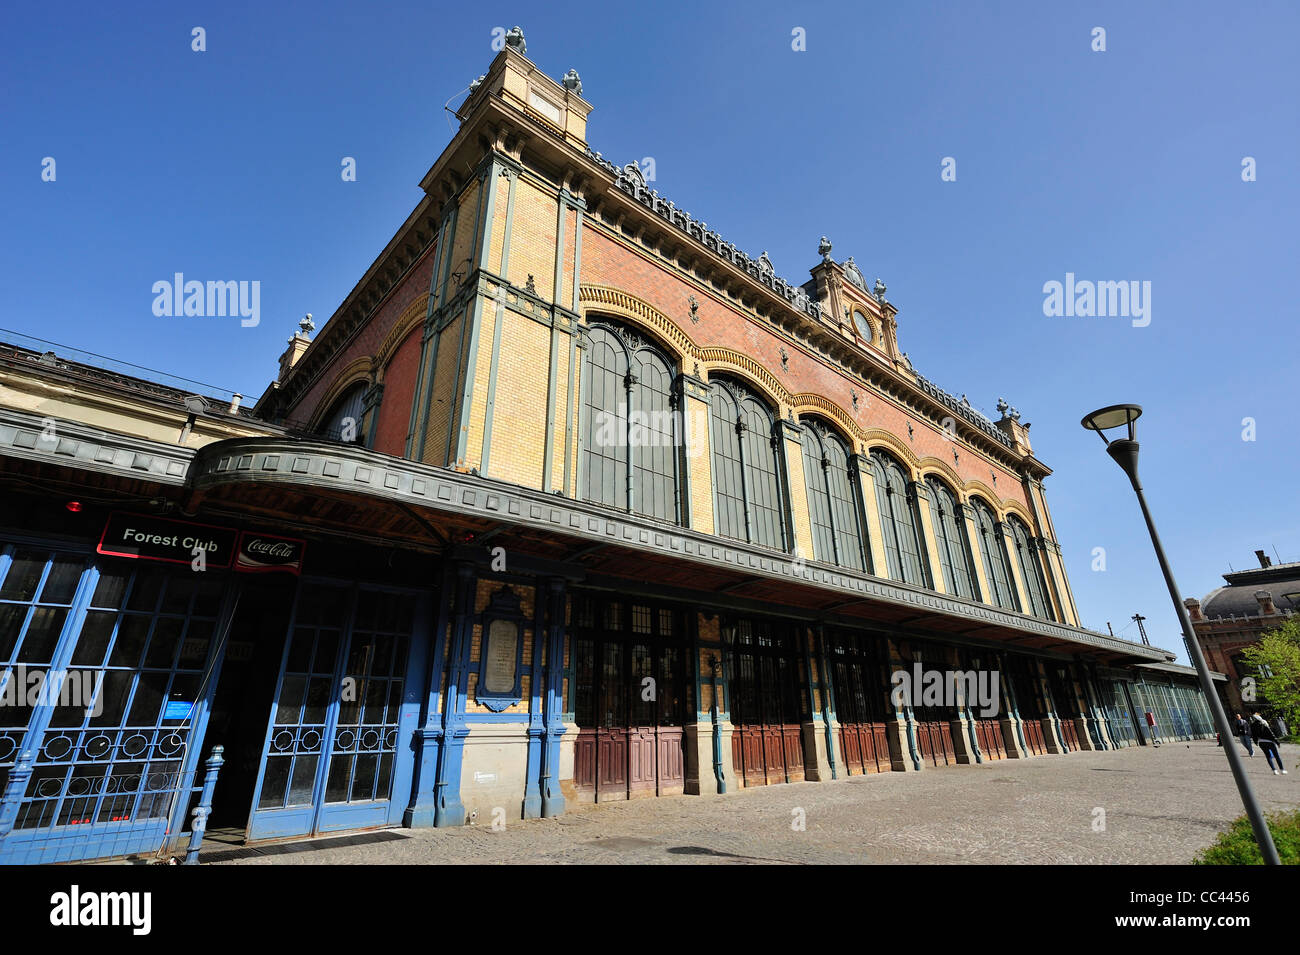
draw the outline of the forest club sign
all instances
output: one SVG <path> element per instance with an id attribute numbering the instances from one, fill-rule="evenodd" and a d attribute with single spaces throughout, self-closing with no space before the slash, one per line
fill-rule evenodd
<path id="1" fill-rule="evenodd" d="M 306 542 L 300 539 L 153 516 L 114 512 L 109 517 L 97 548 L 99 554 L 130 558 L 191 565 L 195 569 L 234 569 L 239 572 L 258 573 L 279 571 L 300 574 Z"/>

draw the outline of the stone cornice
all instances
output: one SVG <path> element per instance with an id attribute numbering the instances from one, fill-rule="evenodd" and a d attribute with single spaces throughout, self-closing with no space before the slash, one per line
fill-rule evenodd
<path id="1" fill-rule="evenodd" d="M 866 575 L 799 559 L 788 554 L 617 513 L 587 503 L 502 482 L 364 450 L 317 442 L 267 438 L 230 440 L 209 445 L 199 451 L 190 470 L 191 487 L 197 491 L 238 483 L 261 483 L 299 486 L 307 491 L 349 492 L 587 541 L 602 541 L 646 553 L 713 565 L 728 565 L 744 574 L 815 587 L 846 597 L 854 597 L 951 616 L 1132 657 L 1164 661 L 1167 652 L 1089 631 Z"/>
<path id="2" fill-rule="evenodd" d="M 0 408 L 0 458 L 9 457 L 110 474 L 131 479 L 152 481 L 163 485 L 184 486 L 195 453 L 192 449 L 104 431 L 68 421 L 54 419 L 54 426 L 47 434 L 44 418 L 33 414 Z"/>

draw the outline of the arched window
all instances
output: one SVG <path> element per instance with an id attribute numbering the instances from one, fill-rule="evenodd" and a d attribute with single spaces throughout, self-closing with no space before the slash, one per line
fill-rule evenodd
<path id="1" fill-rule="evenodd" d="M 757 395 L 738 382 L 719 380 L 713 382 L 711 397 L 711 441 L 715 498 L 715 529 L 718 534 L 783 550 L 787 549 L 784 483 L 779 463 L 776 441 L 780 440 L 775 417 L 768 407 Z"/>
<path id="2" fill-rule="evenodd" d="M 837 435 L 818 422 L 809 422 L 804 425 L 802 439 L 804 469 L 808 495 L 815 559 L 858 570 L 865 569 L 862 522 L 856 471 L 850 467 L 849 449 Z"/>
<path id="3" fill-rule="evenodd" d="M 971 501 L 976 517 L 981 557 L 992 594 L 992 602 L 1004 609 L 1020 611 L 1019 599 L 1009 569 L 1001 528 L 991 507 L 980 498 L 972 497 Z"/>
<path id="4" fill-rule="evenodd" d="M 584 384 L 583 495 L 585 499 L 673 524 L 680 522 L 679 483 L 680 427 L 674 398 L 672 366 L 665 356 L 630 330 L 602 322 L 589 327 Z"/>
<path id="5" fill-rule="evenodd" d="M 364 413 L 364 402 L 367 385 L 363 382 L 358 382 L 346 390 L 332 405 L 330 411 L 322 420 L 318 433 L 322 436 L 350 443 L 365 445 L 365 436 L 362 432 L 362 421 Z"/>
<path id="6" fill-rule="evenodd" d="M 870 455 L 882 528 L 888 576 L 922 587 L 930 587 L 926 556 L 914 491 L 910 488 L 906 473 L 895 458 L 876 448 Z"/>
<path id="7" fill-rule="evenodd" d="M 956 496 L 946 484 L 935 476 L 929 476 L 927 482 L 933 507 L 935 537 L 946 590 L 951 594 L 974 599 L 980 599 L 974 565 L 964 517 Z"/>
<path id="8" fill-rule="evenodd" d="M 1050 620 L 1054 619 L 1047 596 L 1047 587 L 1038 547 L 1033 540 L 1028 528 L 1021 519 L 1013 515 L 1008 519 L 1017 555 L 1031 606 L 1031 614 Z"/>

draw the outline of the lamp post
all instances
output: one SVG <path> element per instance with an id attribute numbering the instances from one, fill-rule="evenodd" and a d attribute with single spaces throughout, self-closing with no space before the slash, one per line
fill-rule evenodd
<path id="1" fill-rule="evenodd" d="M 1188 614 L 1180 599 L 1180 595 L 1143 493 L 1137 470 L 1139 445 L 1135 438 L 1135 422 L 1142 412 L 1140 405 L 1111 405 L 1085 416 L 1081 423 L 1085 429 L 1096 431 L 1105 443 L 1107 452 L 1128 476 L 1138 499 L 1153 545 L 1182 629 L 1185 647 L 1198 675 L 1198 679 L 1209 706 L 1241 798 L 1266 864 L 1279 865 L 1280 861 L 1270 833 L 1239 754 L 1233 744 L 1234 736 L 1213 685 Z M 1127 437 L 1109 439 L 1104 432 L 1127 426 Z"/>

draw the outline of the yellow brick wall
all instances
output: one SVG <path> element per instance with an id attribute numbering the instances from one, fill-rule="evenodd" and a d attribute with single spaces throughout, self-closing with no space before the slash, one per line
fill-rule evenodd
<path id="1" fill-rule="evenodd" d="M 544 458 L 547 375 L 550 330 L 541 324 L 507 309 L 505 313 L 494 405 L 492 447 L 489 464 L 490 476 L 513 482 L 537 489 L 541 489 Z"/>
<path id="2" fill-rule="evenodd" d="M 802 447 L 798 440 L 786 437 L 782 441 L 787 464 L 788 486 L 796 543 L 803 558 L 821 560 L 834 564 L 834 554 L 826 555 L 814 554 L 812 540 L 811 525 L 803 463 Z"/>
<path id="3" fill-rule="evenodd" d="M 515 287 L 525 288 L 528 275 L 532 274 L 537 296 L 554 302 L 554 273 L 557 244 L 557 197 L 547 194 L 521 177 L 517 185 L 510 255 L 506 277 Z"/>
<path id="4" fill-rule="evenodd" d="M 702 400 L 687 395 L 685 402 L 687 420 L 686 425 L 689 441 L 687 463 L 690 492 L 691 529 L 710 534 L 714 532 L 713 491 L 711 469 L 709 404 Z"/>
<path id="5" fill-rule="evenodd" d="M 455 378 L 459 360 L 460 336 L 465 320 L 463 315 L 451 321 L 441 333 L 432 385 L 432 391 L 426 440 L 421 459 L 423 463 L 441 466 L 446 464 L 445 455 L 448 431 L 452 418 L 455 399 Z"/>
<path id="6" fill-rule="evenodd" d="M 566 430 L 566 418 L 565 411 L 568 398 L 568 373 L 570 358 L 569 350 L 570 340 L 569 335 L 559 331 L 555 332 L 557 342 L 556 357 L 556 392 L 554 414 L 553 452 L 550 485 L 552 489 L 564 489 L 564 463 Z"/>
<path id="7" fill-rule="evenodd" d="M 489 253 L 487 269 L 500 276 L 506 227 L 510 186 L 510 178 L 498 175 L 494 213 L 489 235 Z"/>
<path id="8" fill-rule="evenodd" d="M 480 297 L 481 313 L 478 342 L 473 375 L 473 386 L 465 462 L 461 462 L 465 468 L 482 466 L 482 447 L 489 389 L 491 362 L 497 306 L 493 301 Z"/>
<path id="9" fill-rule="evenodd" d="M 460 285 L 454 276 L 459 272 L 462 281 L 471 275 L 471 267 L 468 261 L 473 253 L 479 190 L 478 180 L 474 179 L 464 190 L 459 201 L 455 238 L 452 244 L 452 257 L 444 301 L 455 294 Z"/>

